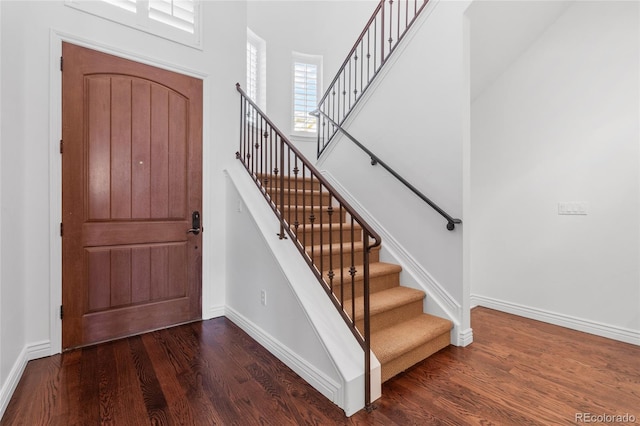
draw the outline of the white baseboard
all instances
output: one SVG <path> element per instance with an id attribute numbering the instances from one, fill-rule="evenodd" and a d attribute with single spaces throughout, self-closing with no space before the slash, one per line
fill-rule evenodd
<path id="1" fill-rule="evenodd" d="M 0 417 L 1 419 L 19 382 L 29 361 L 32 360 L 48 356 L 51 354 L 51 341 L 43 341 L 36 343 L 26 345 L 19 354 L 6 380 L 0 389 Z"/>
<path id="2" fill-rule="evenodd" d="M 455 346 L 465 347 L 473 343 L 473 331 L 471 327 L 465 330 L 461 330 L 456 333 L 452 333 L 452 339 L 451 344 Z"/>
<path id="3" fill-rule="evenodd" d="M 219 306 L 211 306 L 206 309 L 203 310 L 202 315 L 202 319 L 205 320 L 225 316 L 225 306 L 221 305 Z"/>
<path id="4" fill-rule="evenodd" d="M 636 345 L 640 345 L 640 331 L 628 329 L 572 316 L 548 311 L 515 303 L 478 295 L 471 295 L 471 307 L 480 306 L 552 324 L 575 330 L 592 334 Z"/>
<path id="5" fill-rule="evenodd" d="M 251 322 L 232 308 L 226 307 L 226 317 L 234 323 L 305 380 L 313 387 L 338 406 L 342 406 L 343 392 L 341 386 L 332 379 L 328 377 L 314 367 L 287 347 L 267 333 L 257 325 Z"/>

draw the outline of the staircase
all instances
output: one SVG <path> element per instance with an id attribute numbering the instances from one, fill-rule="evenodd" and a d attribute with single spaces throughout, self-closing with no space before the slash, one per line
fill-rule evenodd
<path id="1" fill-rule="evenodd" d="M 285 187 L 284 191 L 279 187 L 280 177 L 271 175 L 261 175 L 257 178 L 262 182 L 266 195 L 277 202 L 284 198 L 284 218 L 291 226 L 293 232 L 302 243 L 308 258 L 322 274 L 335 298 L 340 301 L 346 312 L 355 322 L 358 330 L 364 335 L 363 247 L 361 227 L 347 218 L 346 213 L 330 213 L 331 194 L 321 190 L 321 184 L 317 181 L 295 177 L 284 177 Z M 371 349 L 381 363 L 383 382 L 421 361 L 450 344 L 451 321 L 423 313 L 424 292 L 400 285 L 401 266 L 379 261 L 380 246 L 372 249 L 369 257 Z M 349 265 L 337 271 L 334 265 Z"/>
<path id="2" fill-rule="evenodd" d="M 380 236 L 300 152 L 237 84 L 240 95 L 240 145 L 236 154 L 279 219 L 281 239 L 290 239 L 298 249 L 363 350 L 364 402 L 367 409 L 371 409 L 371 351 L 375 354 L 381 366 L 381 382 L 386 381 L 450 344 L 452 322 L 423 312 L 425 292 L 402 286 L 400 282 L 401 266 L 380 261 Z M 364 30 L 354 45 L 314 113 L 318 118 L 318 157 L 338 132 L 347 133 L 342 125 L 421 12 L 429 0 L 380 0 Z M 450 217 L 425 197 L 420 197 L 448 219 L 447 228 L 452 231 L 459 220 Z M 371 155 L 372 165 L 384 163 Z"/>

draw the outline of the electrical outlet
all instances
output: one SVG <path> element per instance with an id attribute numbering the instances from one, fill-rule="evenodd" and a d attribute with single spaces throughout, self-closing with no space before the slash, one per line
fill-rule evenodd
<path id="1" fill-rule="evenodd" d="M 266 290 L 262 289 L 264 290 L 261 290 L 261 304 L 264 306 L 268 305 L 267 304 L 267 297 Z"/>

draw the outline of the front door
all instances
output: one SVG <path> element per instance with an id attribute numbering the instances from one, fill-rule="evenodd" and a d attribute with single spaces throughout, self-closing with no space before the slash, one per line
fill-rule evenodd
<path id="1" fill-rule="evenodd" d="M 202 81 L 198 79 L 69 44 L 63 43 L 62 172 L 62 267 L 63 309 L 62 346 L 67 349 L 139 333 L 201 318 L 201 264 L 202 236 L 199 222 L 202 203 Z"/>

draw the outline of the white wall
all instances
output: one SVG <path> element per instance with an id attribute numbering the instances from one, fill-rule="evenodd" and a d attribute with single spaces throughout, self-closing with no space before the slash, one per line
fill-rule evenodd
<path id="1" fill-rule="evenodd" d="M 377 5 L 377 0 L 305 1 L 266 1 L 249 1 L 248 10 L 248 27 L 266 41 L 267 59 L 266 57 L 267 94 L 266 111 L 274 123 L 288 136 L 291 130 L 292 98 L 292 51 L 323 56 L 323 88 L 327 87 L 335 75 Z M 297 147 L 312 160 L 316 157 L 316 136 L 306 141 L 300 138 L 294 138 Z"/>
<path id="2" fill-rule="evenodd" d="M 27 238 L 21 228 L 26 225 L 22 217 L 25 206 L 26 151 L 22 141 L 20 128 L 24 128 L 26 119 L 24 98 L 19 95 L 26 82 L 17 80 L 11 68 L 24 69 L 25 55 L 21 48 L 21 42 L 9 43 L 11 33 L 19 26 L 6 11 L 7 3 L 3 2 L 0 6 L 2 10 L 0 26 L 2 43 L 0 48 L 2 68 L 0 89 L 2 93 L 1 102 L 2 128 L 1 128 L 2 154 L 0 168 L 0 231 L 2 238 L 0 242 L 0 292 L 2 297 L 0 303 L 0 390 L 5 391 L 15 364 L 26 343 L 26 301 L 25 282 L 27 255 L 25 250 Z M 8 400 L 0 397 L 0 409 L 4 409 Z"/>
<path id="3" fill-rule="evenodd" d="M 1 85 L 2 90 L 1 227 L 1 261 L 0 366 L 1 402 L 7 395 L 7 388 L 28 358 L 58 352 L 60 347 L 55 301 L 60 299 L 60 281 L 59 270 L 60 242 L 56 235 L 60 204 L 60 158 L 55 152 L 60 136 L 60 77 L 56 55 L 60 50 L 60 40 L 66 39 L 174 69 L 183 70 L 202 76 L 205 82 L 204 127 L 204 260 L 203 315 L 207 317 L 224 314 L 225 288 L 224 209 L 219 209 L 219 202 L 224 196 L 223 167 L 233 161 L 238 139 L 237 96 L 234 83 L 245 78 L 246 3 L 231 1 L 203 2 L 204 23 L 203 50 L 191 48 L 95 17 L 64 5 L 64 1 L 1 1 L 2 14 Z"/>
<path id="4" fill-rule="evenodd" d="M 240 162 L 227 169 L 228 176 L 226 202 L 227 226 L 236 231 L 228 234 L 226 242 L 228 275 L 226 315 L 320 392 L 350 415 L 364 407 L 364 356 L 361 348 L 291 240 L 279 240 L 279 222 Z M 379 362 L 372 357 L 372 400 L 378 399 L 381 391 Z"/>
<path id="5" fill-rule="evenodd" d="M 475 301 L 480 304 L 635 343 L 640 344 L 640 265 L 639 106 L 639 23 L 637 2 L 575 2 L 472 104 L 471 153 L 471 208 L 473 224 L 471 242 L 471 283 Z M 558 216 L 558 202 L 586 202 L 588 209 L 586 216 Z M 500 2 L 486 2 L 482 7 L 495 7 Z"/>
<path id="6" fill-rule="evenodd" d="M 463 13 L 469 3 L 464 1 L 432 1 L 418 21 L 413 34 L 383 69 L 381 77 L 367 93 L 365 99 L 346 125 L 349 132 L 407 180 L 454 217 L 462 216 L 462 150 L 464 134 L 465 80 L 463 41 L 464 27 Z M 417 274 L 426 277 L 427 299 L 431 300 L 439 294 L 448 307 L 458 333 L 469 329 L 468 292 L 463 289 L 462 246 L 463 224 L 451 232 L 446 229 L 447 221 L 379 166 L 371 167 L 367 155 L 345 138 L 341 138 L 329 148 L 319 164 L 347 189 L 390 236 L 383 239 L 383 247 L 388 246 L 390 237 Z"/>

